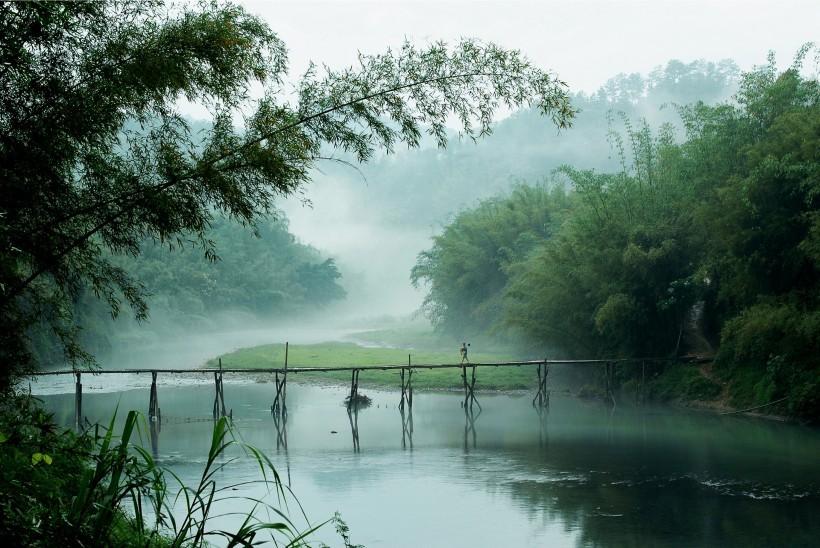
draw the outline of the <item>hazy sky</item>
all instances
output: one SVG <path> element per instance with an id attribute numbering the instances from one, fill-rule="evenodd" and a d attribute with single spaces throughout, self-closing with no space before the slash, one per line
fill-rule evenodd
<path id="1" fill-rule="evenodd" d="M 768 49 L 777 51 L 781 60 L 787 62 L 804 41 L 820 40 L 820 1 L 785 0 L 775 1 L 735 0 L 571 1 L 511 2 L 398 0 L 371 2 L 339 0 L 321 2 L 299 1 L 246 0 L 241 2 L 250 11 L 264 18 L 288 45 L 293 70 L 301 73 L 309 59 L 337 67 L 355 62 L 356 52 L 375 53 L 399 44 L 406 38 L 421 43 L 441 39 L 452 41 L 462 37 L 478 38 L 521 50 L 543 67 L 554 69 L 575 90 L 593 91 L 612 75 L 621 72 L 647 72 L 673 58 L 689 61 L 700 58 L 716 60 L 732 57 L 744 69 L 764 62 Z"/>
<path id="2" fill-rule="evenodd" d="M 239 0 L 249 11 L 263 18 L 288 46 L 292 78 L 303 72 L 310 60 L 337 68 L 355 63 L 357 52 L 378 53 L 401 44 L 405 37 L 419 44 L 441 39 L 452 42 L 461 37 L 477 38 L 521 50 L 541 66 L 553 70 L 575 90 L 594 91 L 615 73 L 647 72 L 673 58 L 688 61 L 701 58 L 714 61 L 732 57 L 743 70 L 765 62 L 767 51 L 776 50 L 780 64 L 788 64 L 798 48 L 807 41 L 820 41 L 820 0 L 645 0 L 548 0 L 537 2 L 382 0 L 374 3 L 351 0 L 315 1 Z M 187 104 L 182 110 L 195 117 L 206 117 L 205 110 Z"/>

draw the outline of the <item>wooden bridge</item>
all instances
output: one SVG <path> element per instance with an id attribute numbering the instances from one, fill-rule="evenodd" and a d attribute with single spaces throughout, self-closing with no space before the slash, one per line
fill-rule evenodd
<path id="1" fill-rule="evenodd" d="M 249 369 L 245 368 L 223 368 L 219 358 L 219 368 L 171 369 L 110 369 L 93 371 L 69 370 L 47 371 L 35 373 L 30 376 L 74 375 L 75 379 L 75 428 L 80 429 L 82 420 L 83 375 L 150 374 L 151 380 L 148 413 L 150 422 L 161 422 L 157 383 L 159 374 L 213 375 L 215 391 L 212 412 L 214 419 L 232 415 L 232 411 L 227 409 L 224 401 L 223 378 L 226 374 L 273 375 L 275 386 L 271 408 L 273 414 L 283 416 L 287 414 L 287 376 L 306 373 L 351 372 L 350 390 L 345 402 L 349 408 L 356 407 L 360 400 L 358 390 L 361 371 L 396 371 L 399 375 L 401 393 L 398 406 L 403 411 L 406 405 L 412 409 L 413 401 L 413 388 L 412 379 L 414 371 L 440 369 L 460 369 L 464 393 L 463 407 L 480 406 L 476 397 L 477 369 L 491 367 L 535 367 L 537 375 L 536 392 L 532 401 L 533 406 L 541 409 L 548 408 L 550 392 L 546 386 L 550 365 L 597 366 L 604 368 L 604 387 L 607 401 L 615 405 L 614 389 L 616 366 L 625 362 L 643 362 L 647 360 L 625 359 L 588 359 L 511 361 L 490 363 L 428 364 L 413 364 L 409 354 L 407 364 L 359 366 L 288 367 L 288 346 L 286 342 L 284 366 L 280 368 Z M 645 377 L 645 364 L 642 370 L 641 388 Z"/>

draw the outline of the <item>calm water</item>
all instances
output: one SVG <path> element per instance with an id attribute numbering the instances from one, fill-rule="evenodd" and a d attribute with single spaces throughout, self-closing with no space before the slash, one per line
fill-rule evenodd
<path id="1" fill-rule="evenodd" d="M 630 409 L 621 405 L 612 415 L 600 405 L 554 395 L 548 416 L 540 417 L 530 405 L 531 396 L 479 395 L 483 411 L 472 418 L 460 408 L 458 395 L 416 393 L 411 424 L 398 413 L 398 393 L 363 390 L 373 398 L 373 406 L 357 413 L 358 451 L 351 420 L 342 404 L 345 389 L 289 384 L 286 450 L 270 415 L 272 384 L 225 383 L 225 397 L 243 439 L 269 454 L 314 522 L 323 521 L 338 509 L 352 530 L 352 541 L 370 546 L 815 546 L 820 543 L 820 434 L 817 430 L 747 419 L 661 409 Z M 213 401 L 213 386 L 192 384 L 161 386 L 158 393 L 164 421 L 155 451 L 161 462 L 191 483 L 200 474 L 209 443 L 211 423 L 207 421 Z M 89 420 L 106 422 L 117 403 L 120 410 L 147 410 L 148 388 L 106 392 L 85 376 L 84 411 Z M 61 422 L 72 423 L 73 394 L 53 394 L 42 396 Z M 218 481 L 228 484 L 258 477 L 251 460 L 242 459 L 225 470 Z M 237 495 L 266 496 L 261 487 L 244 487 Z M 338 546 L 339 542 L 328 528 L 317 538 Z M 33 388 L 42 393 L 62 391 L 42 381 Z"/>

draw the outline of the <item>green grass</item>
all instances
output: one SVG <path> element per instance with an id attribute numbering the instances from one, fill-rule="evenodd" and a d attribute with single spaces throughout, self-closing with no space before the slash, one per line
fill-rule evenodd
<path id="1" fill-rule="evenodd" d="M 401 348 L 364 347 L 353 343 L 328 342 L 308 345 L 293 345 L 289 347 L 288 361 L 289 367 L 334 366 L 359 366 L 364 368 L 382 365 L 402 365 L 407 363 L 409 353 L 413 364 L 431 364 L 458 363 L 460 359 L 457 345 L 450 350 L 409 350 Z M 533 366 L 518 367 L 478 368 L 476 388 L 505 390 L 516 389 L 529 389 L 535 387 L 536 372 Z M 284 344 L 272 344 L 238 350 L 221 356 L 223 367 L 257 369 L 282 367 L 284 363 Z M 423 389 L 446 389 L 462 387 L 460 369 L 441 369 L 437 370 L 417 370 L 413 375 L 413 387 Z M 360 384 L 366 385 L 399 387 L 399 371 L 365 371 L 360 374 Z M 323 380 L 345 383 L 350 381 L 350 372 L 327 372 L 323 373 L 299 373 L 297 379 Z M 510 353 L 470 352 L 470 361 L 487 363 L 514 360 Z M 212 359 L 205 366 L 214 367 L 217 363 L 217 359 Z"/>

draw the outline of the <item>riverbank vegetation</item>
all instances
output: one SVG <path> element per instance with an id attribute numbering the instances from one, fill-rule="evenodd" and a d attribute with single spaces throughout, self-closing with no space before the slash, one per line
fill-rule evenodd
<path id="1" fill-rule="evenodd" d="M 820 89 L 815 75 L 806 76 L 802 61 L 814 50 L 806 46 L 789 69 L 779 72 L 773 60 L 741 76 L 734 100 L 710 106 L 701 102 L 677 107 L 683 137 L 668 123 L 653 131 L 648 123 L 624 119 L 609 138 L 621 168 L 607 172 L 563 166 L 544 184 L 523 186 L 460 213 L 419 257 L 411 275 L 415 283 L 427 284 L 426 313 L 443 331 L 468 322 L 475 332 L 502 331 L 518 334 L 555 355 L 602 357 L 669 357 L 715 351 L 714 377 L 726 383 L 731 403 L 738 406 L 762 405 L 786 398 L 777 410 L 810 421 L 820 420 L 820 178 Z"/>
<path id="2" fill-rule="evenodd" d="M 110 546 L 163 548 L 204 545 L 219 538 L 231 545 L 249 545 L 263 538 L 296 546 L 304 545 L 303 539 L 317 527 L 306 526 L 299 528 L 271 504 L 237 495 L 231 485 L 217 485 L 218 472 L 224 466 L 242 457 L 255 459 L 259 467 L 258 484 L 265 485 L 276 501 L 287 508 L 286 498 L 291 498 L 270 461 L 256 450 L 233 439 L 227 418 L 215 423 L 212 439 L 199 484 L 173 486 L 178 480 L 170 474 L 142 447 L 151 429 L 144 418 L 133 411 L 128 413 L 119 436 L 114 434 L 115 422 L 79 433 L 58 428 L 36 400 L 28 396 L 15 396 L 4 400 L 0 407 L 0 537 L 10 546 Z M 233 531 L 222 530 L 211 524 L 212 517 L 225 509 L 220 501 L 229 496 L 234 504 L 244 500 L 255 509 Z M 264 509 L 281 519 L 273 523 L 259 519 L 255 513 Z"/>
<path id="3" fill-rule="evenodd" d="M 312 313 L 344 298 L 345 291 L 340 284 L 341 275 L 333 259 L 327 258 L 314 248 L 299 243 L 289 231 L 286 217 L 278 211 L 275 216 L 258 222 L 253 233 L 223 217 L 214 219 L 207 236 L 219 245 L 219 260 L 207 261 L 195 247 L 185 245 L 172 252 L 160 244 L 147 240 L 141 244 L 139 257 L 113 255 L 108 258 L 151 292 L 145 301 L 150 308 L 150 322 L 138 322 L 129 317 L 111 318 L 111 310 L 95 296 L 91 288 L 82 288 L 71 304 L 71 314 L 81 328 L 77 339 L 84 349 L 101 361 L 107 360 L 119 347 L 184 335 L 194 330 L 207 332 L 223 329 L 232 322 L 274 322 L 284 316 Z M 63 347 L 41 323 L 29 333 L 34 359 L 44 367 L 65 365 Z"/>

